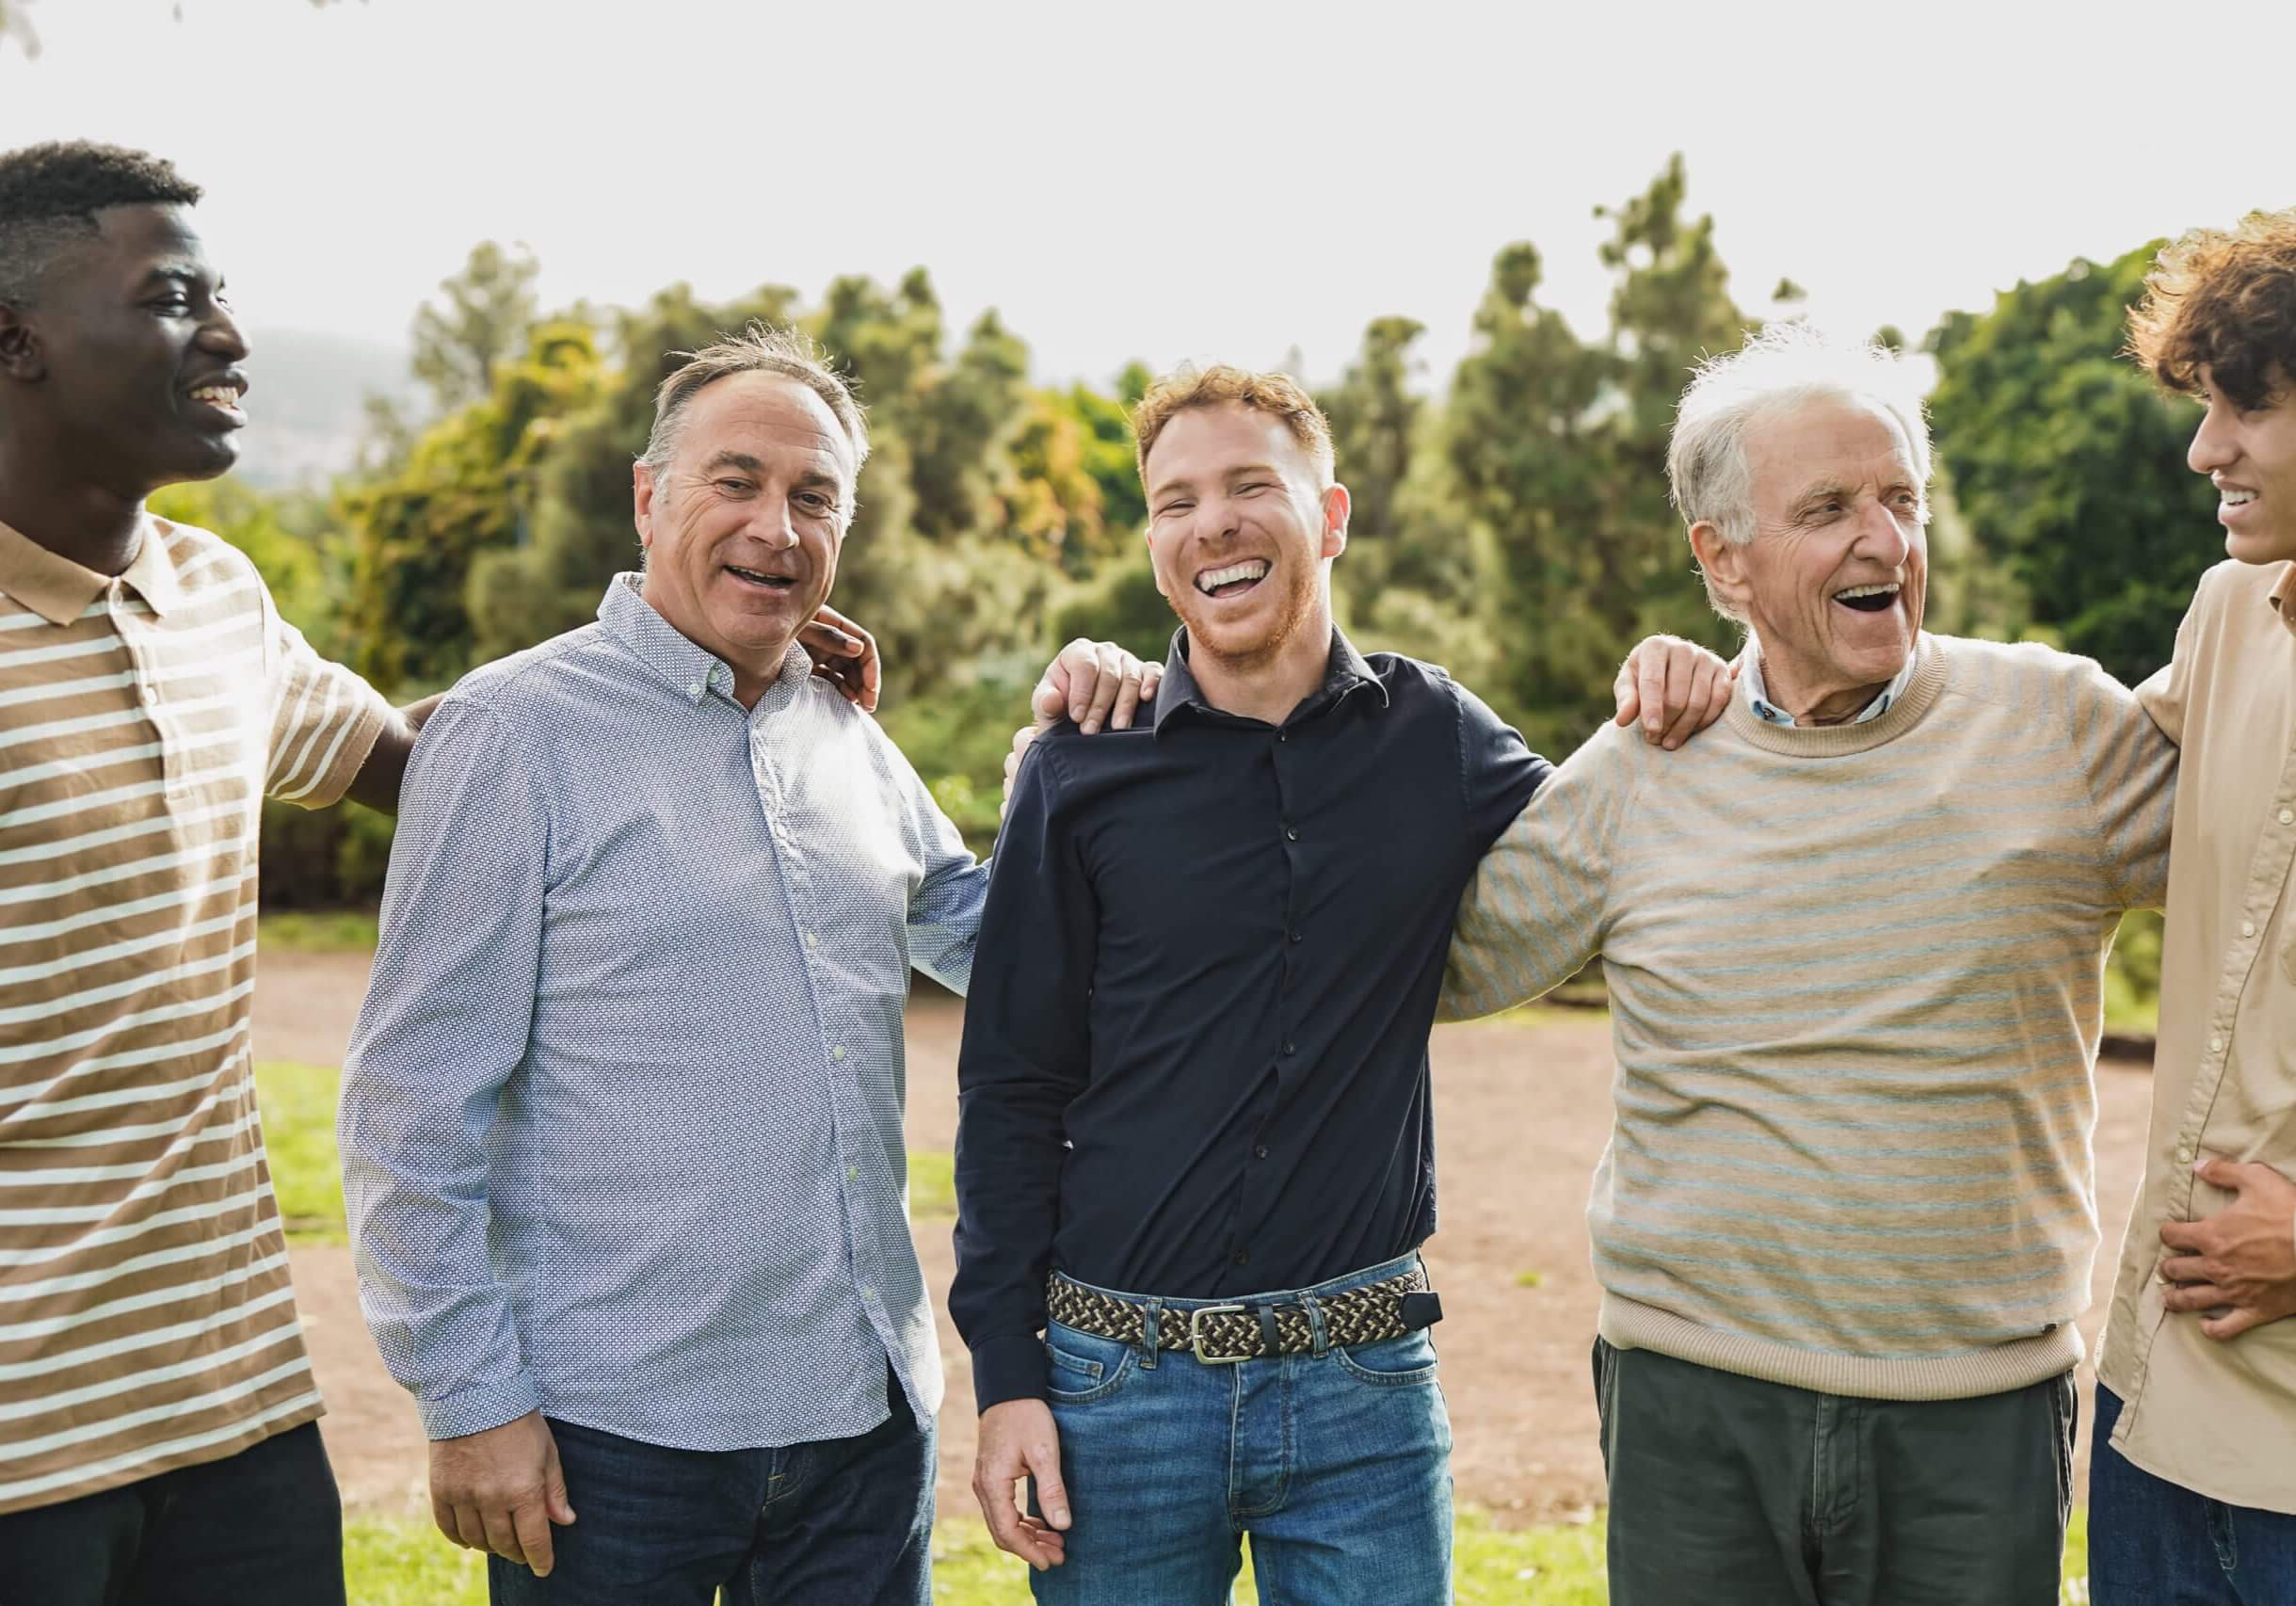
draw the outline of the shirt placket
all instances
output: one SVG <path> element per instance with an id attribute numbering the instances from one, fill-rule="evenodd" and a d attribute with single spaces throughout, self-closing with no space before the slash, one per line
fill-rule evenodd
<path id="1" fill-rule="evenodd" d="M 785 795 L 768 738 L 774 723 L 752 716 L 750 743 L 753 774 L 779 864 L 814 1013 L 828 1100 L 838 1187 L 845 1219 L 848 1253 L 857 1290 L 870 1323 L 891 1354 L 899 1354 L 884 1303 L 885 1273 L 874 1250 L 875 1235 L 864 1229 L 869 1219 L 869 1156 L 857 1136 L 870 1130 L 858 1092 L 859 1067 L 847 1049 L 848 1024 L 837 1007 L 837 996 L 824 975 L 820 912 L 824 909 L 809 856 L 785 826 Z M 795 712 L 785 708 L 778 717 L 786 722 Z"/>
<path id="2" fill-rule="evenodd" d="M 127 606 L 125 583 L 116 578 L 107 583 L 104 595 L 106 614 L 127 657 L 131 683 L 129 689 L 147 723 L 151 726 L 160 753 L 165 793 L 170 799 L 182 795 L 185 791 L 177 734 L 167 713 L 151 645 L 144 637 L 142 620 Z"/>
<path id="3" fill-rule="evenodd" d="M 1277 1038 L 1271 1067 L 1273 1088 L 1251 1134 L 1228 1257 L 1231 1266 L 1241 1271 L 1250 1265 L 1249 1225 L 1260 1220 L 1266 1163 L 1271 1159 L 1270 1125 L 1304 1069 L 1300 1052 L 1299 982 L 1306 940 L 1308 827 L 1301 820 L 1314 793 L 1306 782 L 1307 743 L 1297 715 L 1267 734 L 1267 744 L 1276 808 L 1276 846 L 1284 859 L 1280 909 L 1283 944 L 1276 996 Z"/>

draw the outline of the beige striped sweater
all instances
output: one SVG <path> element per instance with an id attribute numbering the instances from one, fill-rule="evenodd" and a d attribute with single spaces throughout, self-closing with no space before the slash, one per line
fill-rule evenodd
<path id="1" fill-rule="evenodd" d="M 135 563 L 117 580 L 80 568 L 0 525 L 0 1513 L 57 1502 L 182 1466 L 221 1458 L 321 1411 L 297 1320 L 250 1074 L 248 1025 L 254 970 L 258 810 L 265 792 L 316 806 L 339 796 L 372 747 L 389 710 L 361 680 L 320 659 L 278 614 L 249 559 L 211 534 L 151 520 Z"/>
<path id="2" fill-rule="evenodd" d="M 1609 727 L 1572 756 L 1488 854 L 1463 905 L 1447 978 L 1445 1015 L 1479 1015 L 1539 995 L 1599 955 L 1611 990 L 1615 1065 L 1614 1135 L 1595 1175 L 1587 1213 L 1608 1340 L 1736 1373 L 1835 1393 L 1894 1399 L 1960 1398 L 2021 1387 L 2074 1365 L 2097 1237 L 2091 1155 L 2102 963 L 2122 912 L 2162 901 L 2176 754 L 2127 691 L 2091 662 L 2041 648 L 1923 635 L 1906 695 L 1876 721 L 1810 730 L 1765 725 L 1735 698 L 1724 721 L 1673 754 Z"/>

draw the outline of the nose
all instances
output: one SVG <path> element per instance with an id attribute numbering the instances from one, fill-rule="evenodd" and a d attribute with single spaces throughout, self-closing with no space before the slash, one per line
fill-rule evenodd
<path id="1" fill-rule="evenodd" d="M 1858 554 L 1894 570 L 1905 564 L 1911 551 L 1911 538 L 1900 522 L 1882 502 L 1873 500 L 1861 510 L 1855 549 Z"/>
<path id="2" fill-rule="evenodd" d="M 201 323 L 197 338 L 202 350 L 234 363 L 245 361 L 250 353 L 249 345 L 230 312 L 218 303 L 211 308 L 209 315 Z"/>
<path id="3" fill-rule="evenodd" d="M 2217 405 L 2212 403 L 2195 431 L 2188 452 L 2188 465 L 2196 474 L 2210 475 L 2230 467 L 2238 458 L 2238 451 L 2232 440 L 2232 429 Z"/>
<path id="4" fill-rule="evenodd" d="M 756 522 L 755 534 L 769 547 L 779 550 L 789 550 L 799 546 L 799 537 L 787 506 L 779 504 L 778 512 L 769 514 Z"/>

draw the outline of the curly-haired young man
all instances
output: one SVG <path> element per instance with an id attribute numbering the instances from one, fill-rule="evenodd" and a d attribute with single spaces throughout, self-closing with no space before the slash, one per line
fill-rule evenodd
<path id="1" fill-rule="evenodd" d="M 2134 354 L 2161 382 L 2204 403 L 2188 462 L 2216 484 L 2229 560 L 2206 574 L 2176 639 L 2173 663 L 2140 690 L 2149 713 L 2181 747 L 2147 1173 L 2125 1242 L 2102 1356 L 2092 1480 L 2093 1598 L 2100 1606 L 2296 1600 L 2296 901 L 2288 896 L 2296 850 L 2296 209 L 2189 234 L 2163 252 L 2131 323 Z"/>

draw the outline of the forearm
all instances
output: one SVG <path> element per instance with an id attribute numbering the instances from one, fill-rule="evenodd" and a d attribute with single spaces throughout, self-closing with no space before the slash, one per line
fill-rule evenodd
<path id="1" fill-rule="evenodd" d="M 1063 1117 L 1068 1099 L 1067 1091 L 1006 1084 L 969 1088 L 962 1097 L 955 1167 L 959 1214 L 955 1232 L 956 1270 L 948 1299 L 952 1315 L 972 1356 L 976 1404 L 981 1410 L 1008 1400 L 1043 1397 L 1046 1381 L 1045 1357 L 1037 1337 L 1045 1322 L 1044 1286 L 1051 1270 L 1059 1203 Z"/>
<path id="2" fill-rule="evenodd" d="M 396 814 L 404 776 L 421 728 L 443 699 L 442 693 L 393 711 L 365 762 L 346 790 L 345 797 L 381 812 Z"/>

